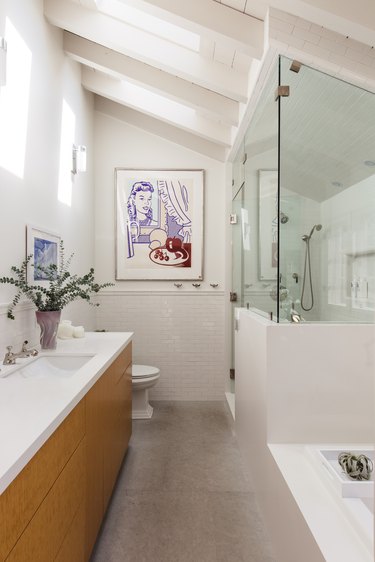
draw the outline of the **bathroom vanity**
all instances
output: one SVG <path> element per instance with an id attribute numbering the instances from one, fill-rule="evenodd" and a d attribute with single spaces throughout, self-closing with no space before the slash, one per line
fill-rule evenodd
<path id="1" fill-rule="evenodd" d="M 53 366 L 49 369 L 39 370 L 33 360 L 26 361 L 18 368 L 3 368 L 0 375 L 0 562 L 52 562 L 83 562 L 89 559 L 109 501 L 131 434 L 131 362 L 132 358 L 131 333 L 92 333 L 83 339 L 59 341 L 57 350 L 46 355 L 45 361 Z M 55 365 L 68 365 L 65 370 Z"/>

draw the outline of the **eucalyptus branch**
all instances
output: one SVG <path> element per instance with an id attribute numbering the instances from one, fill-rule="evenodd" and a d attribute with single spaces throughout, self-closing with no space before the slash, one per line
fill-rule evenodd
<path id="1" fill-rule="evenodd" d="M 97 293 L 102 289 L 114 285 L 108 282 L 103 284 L 96 283 L 94 277 L 94 269 L 90 268 L 89 272 L 82 276 L 72 275 L 69 270 L 74 253 L 71 254 L 68 259 L 65 259 L 65 250 L 62 240 L 59 246 L 59 267 L 55 264 L 50 264 L 47 266 L 36 266 L 31 262 L 33 255 L 28 255 L 19 268 L 15 266 L 10 267 L 14 277 L 0 277 L 0 283 L 14 285 L 18 290 L 8 310 L 8 318 L 14 319 L 13 310 L 19 302 L 22 295 L 29 299 L 39 311 L 56 311 L 61 310 L 70 303 L 78 299 L 86 300 L 90 304 L 94 306 L 99 306 L 98 303 L 91 303 L 91 295 Z M 48 285 L 46 286 L 32 284 L 27 282 L 27 271 L 29 264 L 46 278 Z"/>

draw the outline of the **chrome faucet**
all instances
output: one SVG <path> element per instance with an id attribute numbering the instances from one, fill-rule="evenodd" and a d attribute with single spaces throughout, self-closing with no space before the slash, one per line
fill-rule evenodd
<path id="1" fill-rule="evenodd" d="M 25 340 L 22 345 L 20 352 L 16 353 L 12 353 L 12 346 L 7 346 L 7 352 L 4 357 L 3 365 L 14 365 L 17 358 L 24 358 L 38 355 L 38 350 L 34 348 L 35 349 L 28 349 L 27 346 L 28 342 L 29 341 Z"/>
<path id="2" fill-rule="evenodd" d="M 294 309 L 291 309 L 291 316 L 290 318 L 292 323 L 297 323 L 304 322 L 305 319 Z"/>

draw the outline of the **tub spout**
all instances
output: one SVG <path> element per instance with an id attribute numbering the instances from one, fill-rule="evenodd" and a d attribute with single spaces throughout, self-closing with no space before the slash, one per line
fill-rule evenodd
<path id="1" fill-rule="evenodd" d="M 292 323 L 299 323 L 304 321 L 304 319 L 296 310 L 292 308 L 291 310 L 291 314 L 290 318 Z"/>

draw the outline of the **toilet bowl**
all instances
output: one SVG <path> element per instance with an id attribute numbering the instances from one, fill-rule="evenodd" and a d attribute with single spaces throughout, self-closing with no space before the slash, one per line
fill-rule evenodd
<path id="1" fill-rule="evenodd" d="M 148 394 L 148 390 L 157 383 L 160 376 L 160 370 L 156 367 L 145 365 L 140 365 L 132 364 L 132 419 L 148 419 L 152 417 L 153 413 L 153 408 L 149 403 Z"/>

